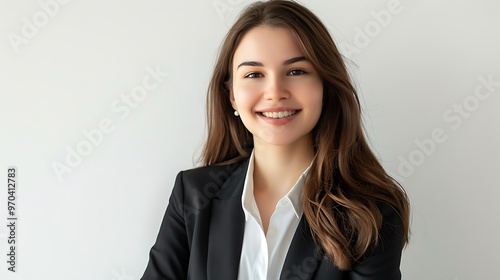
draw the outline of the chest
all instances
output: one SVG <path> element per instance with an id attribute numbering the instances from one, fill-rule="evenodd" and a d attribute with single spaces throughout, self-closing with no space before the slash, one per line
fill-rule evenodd
<path id="1" fill-rule="evenodd" d="M 264 234 L 266 234 L 269 226 L 270 220 L 270 219 L 276 208 L 276 206 L 280 198 L 271 196 L 261 192 L 254 192 L 254 195 L 262 223 Z"/>

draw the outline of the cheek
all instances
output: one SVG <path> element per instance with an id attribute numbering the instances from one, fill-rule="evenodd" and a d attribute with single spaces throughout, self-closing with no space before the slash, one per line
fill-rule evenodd
<path id="1" fill-rule="evenodd" d="M 252 107 L 258 100 L 259 98 L 259 89 L 260 88 L 255 85 L 251 85 L 247 84 L 248 85 L 236 85 L 233 89 L 234 95 L 234 99 L 237 105 L 240 109 Z"/>
<path id="2" fill-rule="evenodd" d="M 300 89 L 302 102 L 303 102 L 309 105 L 307 106 L 318 107 L 318 105 L 321 109 L 323 98 L 323 87 L 321 82 L 313 81 L 311 81 L 311 82 L 303 84 Z"/>

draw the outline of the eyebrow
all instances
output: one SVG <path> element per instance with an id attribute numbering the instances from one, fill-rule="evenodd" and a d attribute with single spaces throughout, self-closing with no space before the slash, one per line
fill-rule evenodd
<path id="1" fill-rule="evenodd" d="M 301 61 L 307 61 L 307 58 L 303 56 L 299 56 L 301 57 L 296 57 L 288 59 L 283 62 L 283 65 L 287 65 L 295 63 Z M 238 65 L 237 69 L 241 67 L 242 66 L 263 66 L 263 63 L 255 61 L 245 61 Z"/>

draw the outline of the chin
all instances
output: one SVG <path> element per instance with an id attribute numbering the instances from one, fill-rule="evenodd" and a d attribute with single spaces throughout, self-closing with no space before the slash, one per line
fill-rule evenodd
<path id="1" fill-rule="evenodd" d="M 310 136 L 310 134 L 298 136 L 299 135 L 286 135 L 282 134 L 278 135 L 267 134 L 261 135 L 263 134 L 257 135 L 254 134 L 254 138 L 256 137 L 260 139 L 257 141 L 264 145 L 283 146 L 291 146 L 296 145 L 300 143 L 305 143 L 309 144 L 309 141 L 307 141 L 308 136 Z M 254 141 L 255 143 L 255 138 Z"/>

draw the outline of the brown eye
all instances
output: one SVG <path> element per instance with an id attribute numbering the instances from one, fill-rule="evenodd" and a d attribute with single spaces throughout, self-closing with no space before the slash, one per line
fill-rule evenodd
<path id="1" fill-rule="evenodd" d="M 259 73 L 257 73 L 253 72 L 255 73 L 250 73 L 245 76 L 245 78 L 258 78 L 263 76 Z"/>
<path id="2" fill-rule="evenodd" d="M 307 73 L 304 71 L 299 69 L 296 69 L 292 70 L 288 73 L 293 76 L 297 75 L 301 75 Z"/>

